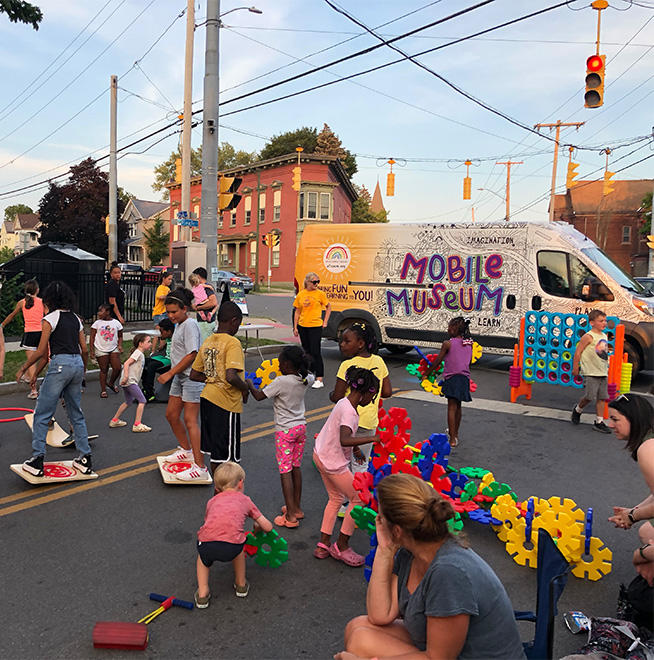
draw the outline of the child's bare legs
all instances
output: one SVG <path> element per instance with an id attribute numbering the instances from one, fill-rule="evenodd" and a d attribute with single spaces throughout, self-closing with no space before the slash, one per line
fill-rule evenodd
<path id="1" fill-rule="evenodd" d="M 116 351 L 109 354 L 109 361 L 111 365 L 112 371 L 111 375 L 109 379 L 109 387 L 113 390 L 115 387 L 115 383 L 119 376 L 120 376 L 122 367 L 121 363 L 120 354 Z"/>
<path id="2" fill-rule="evenodd" d="M 246 585 L 246 574 L 245 570 L 246 566 L 245 559 L 245 553 L 241 552 L 236 558 L 232 560 L 232 564 L 234 569 L 234 576 L 235 574 L 234 582 L 236 586 L 243 587 Z M 208 583 L 207 585 L 207 591 L 208 589 Z"/>
<path id="3" fill-rule="evenodd" d="M 121 403 L 116 413 L 112 419 L 115 420 L 119 420 L 122 414 L 128 409 L 130 404 L 128 404 L 124 402 L 125 403 Z"/>
<path id="4" fill-rule="evenodd" d="M 106 393 L 107 376 L 110 360 L 109 355 L 98 356 L 98 354 L 97 359 L 100 371 L 99 378 L 101 393 Z"/>
<path id="5" fill-rule="evenodd" d="M 451 441 L 453 442 L 458 439 L 458 434 L 461 421 L 461 401 L 454 398 L 448 398 L 448 409 L 447 413 L 449 433 Z"/>
<path id="6" fill-rule="evenodd" d="M 198 585 L 198 598 L 206 598 L 209 594 L 209 582 L 210 568 L 204 565 L 199 555 L 197 556 L 196 570 Z M 243 561 L 243 567 L 245 565 Z"/>
<path id="7" fill-rule="evenodd" d="M 141 403 L 138 403 L 137 406 L 134 425 L 137 426 L 141 424 L 144 408 L 145 410 L 145 404 Z"/>
<path id="8" fill-rule="evenodd" d="M 303 513 L 301 509 L 302 481 L 302 475 L 300 467 L 293 467 L 291 474 L 293 483 L 293 501 L 296 515 Z"/>
<path id="9" fill-rule="evenodd" d="M 200 428 L 198 422 L 200 403 L 195 403 L 183 402 L 181 397 L 174 396 L 170 396 L 166 410 L 166 418 L 180 446 L 185 449 L 193 451 L 195 463 L 200 467 L 204 466 L 204 459 L 200 449 Z M 184 412 L 184 420 L 181 419 L 182 411 Z"/>
<path id="10" fill-rule="evenodd" d="M 190 443 L 190 448 L 192 449 L 196 465 L 204 468 L 204 457 L 201 451 L 201 432 L 198 422 L 200 407 L 200 403 L 183 402 L 184 416 L 184 422 Z"/>
<path id="11" fill-rule="evenodd" d="M 290 522 L 297 522 L 297 515 L 302 514 L 300 503 L 301 499 L 302 485 L 302 480 L 301 469 L 294 466 L 290 472 L 282 473 L 280 475 L 282 490 L 286 506 L 286 519 Z"/>

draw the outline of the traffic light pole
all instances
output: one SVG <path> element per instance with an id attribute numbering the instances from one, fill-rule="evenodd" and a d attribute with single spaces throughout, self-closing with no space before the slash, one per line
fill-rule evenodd
<path id="1" fill-rule="evenodd" d="M 182 161 L 181 184 L 181 205 L 180 210 L 189 213 L 187 217 L 191 219 L 191 151 L 192 129 L 192 93 L 193 59 L 195 19 L 195 0 L 187 0 L 187 11 L 185 57 L 184 86 L 182 137 L 182 144 L 181 157 Z M 193 230 L 192 226 L 182 228 L 181 240 L 191 240 Z"/>
<path id="2" fill-rule="evenodd" d="M 111 75 L 111 82 L 110 130 L 110 158 L 109 181 L 109 201 L 108 244 L 108 259 L 109 265 L 118 260 L 117 242 L 117 159 L 116 155 L 117 151 L 117 76 Z"/>
<path id="3" fill-rule="evenodd" d="M 207 0 L 205 64 L 203 111 L 202 177 L 201 220 L 200 225 L 202 242 L 206 245 L 206 265 L 209 281 L 212 281 L 212 271 L 217 268 L 218 193 L 218 138 L 219 100 L 219 60 L 220 0 Z"/>
<path id="4" fill-rule="evenodd" d="M 578 122 L 564 123 L 559 120 L 554 124 L 538 124 L 534 125 L 535 130 L 539 130 L 542 128 L 556 129 L 554 145 L 554 150 L 553 167 L 550 198 L 549 213 L 549 220 L 554 221 L 554 206 L 558 157 L 560 130 L 561 127 L 575 127 L 578 129 L 586 123 L 584 122 Z"/>
<path id="5" fill-rule="evenodd" d="M 497 165 L 505 165 L 507 168 L 506 196 L 506 202 L 505 221 L 509 222 L 510 216 L 510 185 L 511 167 L 512 165 L 523 164 L 523 161 L 509 161 L 503 162 L 496 162 Z"/>
<path id="6" fill-rule="evenodd" d="M 259 205 L 260 201 L 260 192 L 259 190 L 261 182 L 261 170 L 257 168 L 257 178 L 256 201 L 256 213 L 255 217 L 256 229 L 256 236 L 255 265 L 255 278 L 254 289 L 256 293 L 260 292 L 259 276 L 260 246 L 260 238 L 259 219 L 260 209 Z"/>

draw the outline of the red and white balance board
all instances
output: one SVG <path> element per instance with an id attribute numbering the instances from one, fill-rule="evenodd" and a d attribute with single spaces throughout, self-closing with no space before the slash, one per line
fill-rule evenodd
<path id="1" fill-rule="evenodd" d="M 11 470 L 31 484 L 38 485 L 54 484 L 72 481 L 78 481 L 93 480 L 98 478 L 98 474 L 94 472 L 88 475 L 83 474 L 73 467 L 73 461 L 62 461 L 58 462 L 44 462 L 44 469 L 45 477 L 39 477 L 35 476 L 22 469 L 22 464 L 14 464 L 10 465 Z"/>
<path id="2" fill-rule="evenodd" d="M 157 460 L 162 478 L 164 483 L 172 485 L 210 485 L 214 483 L 210 472 L 207 472 L 207 478 L 201 480 L 183 481 L 176 478 L 175 474 L 191 467 L 191 461 L 182 461 L 170 463 L 165 462 L 165 456 L 158 456 Z"/>

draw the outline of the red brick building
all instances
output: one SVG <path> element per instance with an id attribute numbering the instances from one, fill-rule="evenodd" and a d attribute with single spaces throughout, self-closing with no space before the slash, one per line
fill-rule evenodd
<path id="1" fill-rule="evenodd" d="M 650 180 L 614 181 L 614 191 L 607 195 L 603 195 L 603 180 L 598 181 L 581 181 L 564 195 L 555 195 L 555 220 L 561 220 L 573 224 L 575 228 L 590 238 L 627 272 L 633 276 L 647 276 L 649 252 L 645 236 L 638 232 L 643 220 L 642 213 L 642 201 L 646 194 L 652 192 L 654 182 Z"/>
<path id="2" fill-rule="evenodd" d="M 232 212 L 224 213 L 218 220 L 218 268 L 246 273 L 255 279 L 258 247 L 259 277 L 267 278 L 270 257 L 271 282 L 293 283 L 297 247 L 305 225 L 316 223 L 350 223 L 352 202 L 358 197 L 338 157 L 321 154 L 302 154 L 300 159 L 301 175 L 301 187 L 300 192 L 293 190 L 293 170 L 298 164 L 298 157 L 296 153 L 226 170 L 220 174 L 241 178 L 242 182 L 238 191 L 242 198 L 237 208 Z M 191 179 L 191 210 L 200 219 L 201 199 L 201 176 Z M 181 183 L 172 183 L 167 186 L 170 192 L 171 210 L 171 223 L 179 209 L 181 198 Z M 280 235 L 279 245 L 270 252 L 262 243 L 261 237 L 273 231 Z M 175 242 L 181 239 L 179 226 L 172 224 L 170 241 Z M 200 240 L 200 227 L 193 231 L 193 240 Z"/>

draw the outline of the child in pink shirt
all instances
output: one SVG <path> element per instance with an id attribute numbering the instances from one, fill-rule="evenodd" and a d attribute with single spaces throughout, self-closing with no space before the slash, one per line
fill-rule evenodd
<path id="1" fill-rule="evenodd" d="M 193 296 L 193 304 L 196 306 L 205 302 L 208 298 L 207 292 L 205 286 L 201 283 L 198 274 L 192 273 L 188 278 Z M 205 321 L 211 321 L 211 317 L 213 316 L 213 310 L 197 310 L 196 312 L 198 320 Z"/>
<path id="2" fill-rule="evenodd" d="M 380 381 L 371 370 L 353 366 L 346 371 L 345 381 L 350 391 L 348 396 L 338 401 L 316 439 L 313 456 L 314 462 L 321 475 L 329 497 L 323 516 L 321 527 L 321 539 L 313 553 L 316 558 L 323 559 L 330 556 L 351 566 L 361 566 L 366 559 L 349 547 L 349 540 L 356 524 L 350 514 L 354 506 L 362 504 L 357 491 L 353 488 L 353 476 L 349 468 L 353 447 L 380 440 L 378 436 L 355 437 L 358 429 L 359 416 L 356 407 L 370 404 L 379 391 Z M 339 509 L 345 500 L 349 501 L 338 539 L 335 543 L 331 543 L 331 536 Z"/>
<path id="3" fill-rule="evenodd" d="M 201 609 L 207 608 L 211 597 L 209 589 L 209 570 L 214 561 L 232 562 L 235 576 L 234 586 L 237 597 L 247 597 L 249 590 L 249 584 L 245 577 L 245 555 L 243 551 L 246 538 L 244 527 L 247 517 L 253 518 L 255 532 L 261 530 L 268 532 L 272 530 L 272 524 L 243 492 L 245 473 L 238 463 L 224 462 L 214 472 L 214 482 L 217 493 L 207 504 L 204 523 L 198 532 L 198 544 L 197 573 L 198 587 L 194 597 L 196 606 Z"/>

